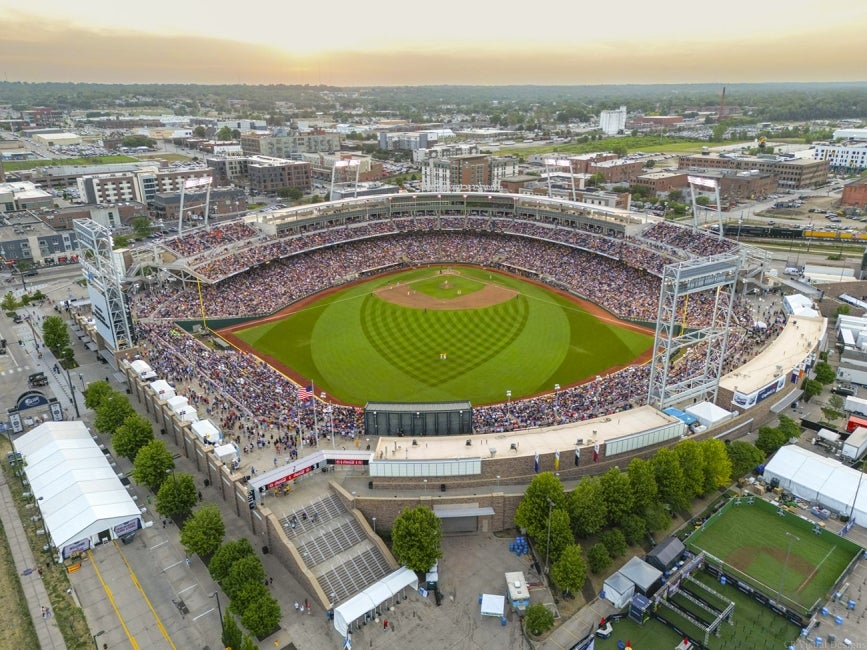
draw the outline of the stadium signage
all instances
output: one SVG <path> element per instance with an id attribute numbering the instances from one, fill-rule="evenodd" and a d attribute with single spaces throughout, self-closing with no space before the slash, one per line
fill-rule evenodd
<path id="1" fill-rule="evenodd" d="M 363 465 L 367 464 L 367 461 L 363 459 L 343 458 L 337 458 L 333 459 L 329 459 L 328 463 L 332 464 L 341 465 Z"/>
<path id="2" fill-rule="evenodd" d="M 266 488 L 270 489 L 284 484 L 288 482 L 313 471 L 313 464 L 308 466 L 277 479 L 267 484 Z"/>
<path id="3" fill-rule="evenodd" d="M 137 517 L 135 518 L 117 525 L 114 528 L 115 535 L 119 538 L 140 528 L 140 519 Z"/>
<path id="4" fill-rule="evenodd" d="M 750 408 L 779 391 L 786 385 L 786 375 L 782 375 L 763 387 L 751 393 L 747 394 L 737 391 L 734 394 L 732 402 L 735 406 L 744 409 Z"/>

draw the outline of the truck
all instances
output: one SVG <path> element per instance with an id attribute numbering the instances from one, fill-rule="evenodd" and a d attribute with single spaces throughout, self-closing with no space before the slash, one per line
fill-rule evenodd
<path id="1" fill-rule="evenodd" d="M 843 443 L 841 451 L 842 457 L 855 463 L 861 459 L 867 449 L 867 428 L 863 427 L 857 427 Z"/>
<path id="2" fill-rule="evenodd" d="M 867 399 L 860 398 L 855 396 L 847 396 L 844 403 L 844 410 L 850 413 L 855 413 L 861 415 L 867 416 Z"/>

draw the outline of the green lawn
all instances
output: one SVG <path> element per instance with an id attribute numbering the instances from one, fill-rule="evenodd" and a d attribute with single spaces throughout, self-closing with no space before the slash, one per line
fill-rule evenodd
<path id="1" fill-rule="evenodd" d="M 8 161 L 3 163 L 4 170 L 11 172 L 31 169 L 36 167 L 49 166 L 74 165 L 93 165 L 119 163 L 135 162 L 139 159 L 123 155 L 112 155 L 108 156 L 96 156 L 85 158 L 51 159 L 43 159 Z"/>
<path id="2" fill-rule="evenodd" d="M 318 387 L 347 403 L 362 405 L 368 401 L 418 401 L 429 402 L 468 399 L 475 404 L 503 402 L 509 389 L 513 399 L 553 389 L 554 383 L 566 387 L 614 366 L 628 364 L 652 345 L 652 336 L 597 319 L 568 299 L 516 278 L 476 268 L 460 267 L 460 275 L 440 276 L 437 268 L 424 268 L 376 278 L 335 293 L 284 319 L 240 330 L 234 334 L 262 353 L 274 357 L 306 378 L 312 378 Z M 483 288 L 486 283 L 496 283 L 518 291 L 517 297 L 482 309 L 415 309 L 400 306 L 374 296 L 374 290 L 398 283 L 440 299 L 454 298 L 459 290 L 464 297 Z M 443 276 L 450 284 L 443 289 Z"/>
<path id="3" fill-rule="evenodd" d="M 549 145 L 534 147 L 524 147 L 504 148 L 498 151 L 498 155 L 512 155 L 525 157 L 536 154 L 552 153 L 569 154 L 578 154 L 609 151 L 616 146 L 626 147 L 628 153 L 642 152 L 647 153 L 700 153 L 703 147 L 714 146 L 721 144 L 731 145 L 737 143 L 728 141 L 724 143 L 713 143 L 702 140 L 692 140 L 667 136 L 648 135 L 644 136 L 628 136 L 608 138 L 584 143 Z"/>
<path id="4" fill-rule="evenodd" d="M 768 596 L 774 597 L 779 589 L 785 598 L 804 608 L 810 608 L 816 601 L 825 597 L 848 564 L 862 550 L 856 544 L 827 531 L 815 534 L 812 523 L 790 513 L 780 516 L 776 507 L 756 497 L 753 505 L 731 503 L 687 539 L 686 543 L 689 548 L 704 550 L 742 572 Z"/>

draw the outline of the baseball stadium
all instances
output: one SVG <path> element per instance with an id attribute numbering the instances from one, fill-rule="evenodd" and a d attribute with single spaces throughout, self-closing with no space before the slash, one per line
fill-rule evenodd
<path id="1" fill-rule="evenodd" d="M 824 319 L 804 317 L 759 328 L 741 289 L 766 263 L 763 253 L 712 233 L 625 211 L 536 196 L 470 193 L 419 193 L 346 200 L 253 214 L 160 240 L 128 270 L 137 283 L 128 293 L 135 345 L 120 365 L 134 395 L 222 494 L 323 606 L 334 606 L 337 632 L 357 629 L 365 614 L 355 600 L 370 585 L 393 579 L 400 568 L 380 541 L 364 552 L 365 570 L 328 570 L 308 558 L 311 532 L 288 509 L 262 503 L 265 495 L 279 495 L 313 471 L 363 467 L 367 490 L 348 492 L 332 481 L 329 492 L 305 508 L 346 519 L 353 539 L 377 539 L 371 524 L 389 528 L 403 500 L 415 506 L 420 497 L 402 498 L 393 492 L 436 486 L 444 532 L 498 531 L 510 528 L 519 499 L 493 494 L 494 484 L 527 485 L 539 471 L 556 471 L 563 481 L 601 473 L 692 435 L 738 436 L 791 397 L 786 375 L 815 353 L 825 333 Z M 273 444 L 317 451 L 258 472 L 249 469 L 257 448 Z M 166 400 L 177 393 L 206 414 L 219 434 L 216 440 L 201 436 Z M 687 417 L 681 409 L 709 404 L 725 416 Z M 141 362 L 167 386 L 158 390 L 141 376 Z M 489 488 L 490 495 L 459 496 L 458 488 Z M 229 441 L 238 453 L 220 457 L 213 446 Z"/>

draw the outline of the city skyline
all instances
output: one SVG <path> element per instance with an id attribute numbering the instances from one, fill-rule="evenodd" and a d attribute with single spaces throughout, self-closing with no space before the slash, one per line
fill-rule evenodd
<path id="1" fill-rule="evenodd" d="M 441 0 L 433 13 L 410 12 L 405 3 L 384 0 L 369 6 L 335 0 L 324 13 L 313 7 L 292 11 L 293 5 L 264 2 L 250 12 L 222 0 L 209 4 L 206 12 L 194 4 L 153 0 L 145 7 L 100 0 L 85 0 L 81 3 L 41 0 L 36 8 L 19 9 L 7 0 L 0 0 L 0 71 L 8 81 L 68 81 L 118 83 L 252 83 L 319 84 L 342 86 L 386 85 L 637 84 L 666 83 L 808 81 L 862 81 L 867 79 L 867 51 L 862 42 L 867 22 L 867 3 L 850 0 L 766 0 L 761 3 L 733 0 L 722 10 L 680 0 L 657 3 L 622 3 L 618 6 L 587 6 L 555 0 L 536 11 L 508 12 L 509 7 L 468 6 L 455 0 Z"/>

